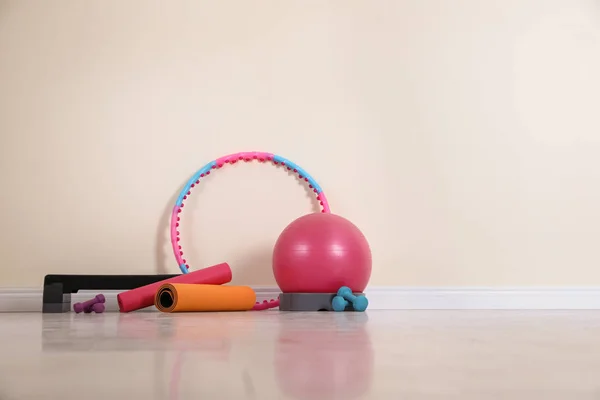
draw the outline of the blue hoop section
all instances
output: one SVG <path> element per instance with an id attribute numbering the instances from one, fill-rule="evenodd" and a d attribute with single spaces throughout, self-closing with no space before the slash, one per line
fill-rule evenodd
<path id="1" fill-rule="evenodd" d="M 299 175 L 303 177 L 308 179 L 309 184 L 313 186 L 317 190 L 317 194 L 320 194 L 322 191 L 321 187 L 317 183 L 306 171 L 299 166 L 293 162 L 283 157 L 277 155 L 273 155 L 273 161 L 276 162 L 283 163 L 287 166 L 298 171 Z"/>
<path id="2" fill-rule="evenodd" d="M 176 202 L 176 206 L 180 207 L 182 205 L 184 198 L 191 188 L 191 185 L 195 183 L 199 178 L 200 180 L 201 175 L 205 174 L 211 170 L 216 165 L 216 161 L 212 161 L 204 166 L 193 175 L 188 181 L 180 193 L 178 197 Z"/>
<path id="3" fill-rule="evenodd" d="M 185 274 L 189 273 L 189 271 L 185 263 L 183 263 L 179 265 L 179 267 L 182 273 Z"/>

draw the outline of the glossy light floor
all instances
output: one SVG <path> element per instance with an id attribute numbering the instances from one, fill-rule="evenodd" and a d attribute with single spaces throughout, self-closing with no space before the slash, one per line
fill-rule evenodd
<path id="1" fill-rule="evenodd" d="M 0 314 L 0 399 L 203 399 L 378 399 L 600 399 L 600 312 L 422 311 L 370 311 L 366 313 L 285 313 L 266 311 L 260 312 L 172 315 L 148 312 L 126 314 L 112 313 L 86 315 L 64 314 Z"/>

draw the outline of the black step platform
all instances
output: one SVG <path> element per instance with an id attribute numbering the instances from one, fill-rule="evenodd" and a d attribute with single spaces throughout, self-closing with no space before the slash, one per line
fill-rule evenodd
<path id="1" fill-rule="evenodd" d="M 80 290 L 129 290 L 178 276 L 178 274 L 150 275 L 66 275 L 53 274 L 45 276 L 44 281 L 42 313 L 62 313 L 69 312 L 71 308 L 71 294 L 76 293 Z"/>

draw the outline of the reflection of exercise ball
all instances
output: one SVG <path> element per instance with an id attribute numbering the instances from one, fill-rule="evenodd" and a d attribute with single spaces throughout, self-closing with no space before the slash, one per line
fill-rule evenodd
<path id="1" fill-rule="evenodd" d="M 347 286 L 356 292 L 362 292 L 366 287 L 370 277 L 372 265 L 371 252 L 367 241 L 359 229 L 349 221 L 337 215 L 326 213 L 315 213 L 303 216 L 290 223 L 280 235 L 274 247 L 273 260 L 273 271 L 276 280 L 282 292 L 322 293 L 335 293 L 342 286 Z"/>
<path id="2" fill-rule="evenodd" d="M 300 319 L 283 321 L 275 345 L 275 377 L 280 390 L 286 395 L 295 399 L 346 399 L 344 400 L 362 398 L 371 390 L 375 355 L 367 327 L 368 313 L 322 313 L 323 318 L 318 318 L 320 325 L 328 328 L 318 330 L 306 325 L 306 320 Z"/>

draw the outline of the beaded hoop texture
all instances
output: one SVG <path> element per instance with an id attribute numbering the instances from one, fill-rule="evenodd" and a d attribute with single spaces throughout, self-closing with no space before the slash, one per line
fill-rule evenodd
<path id="1" fill-rule="evenodd" d="M 303 169 L 291 161 L 283 157 L 273 154 L 265 152 L 240 152 L 219 158 L 205 165 L 192 176 L 181 191 L 172 212 L 170 228 L 172 246 L 175 258 L 182 273 L 185 274 L 189 272 L 189 266 L 183 257 L 184 253 L 180 244 L 180 233 L 178 229 L 180 221 L 180 215 L 183 210 L 185 201 L 191 194 L 192 189 L 205 177 L 211 174 L 211 170 L 216 170 L 221 168 L 227 164 L 234 164 L 238 162 L 251 162 L 256 160 L 260 162 L 270 162 L 277 166 L 281 166 L 285 168 L 289 171 L 293 171 L 299 179 L 304 180 L 313 191 L 322 209 L 321 212 L 326 213 L 330 213 L 330 209 L 326 198 L 321 188 L 313 178 Z"/>

